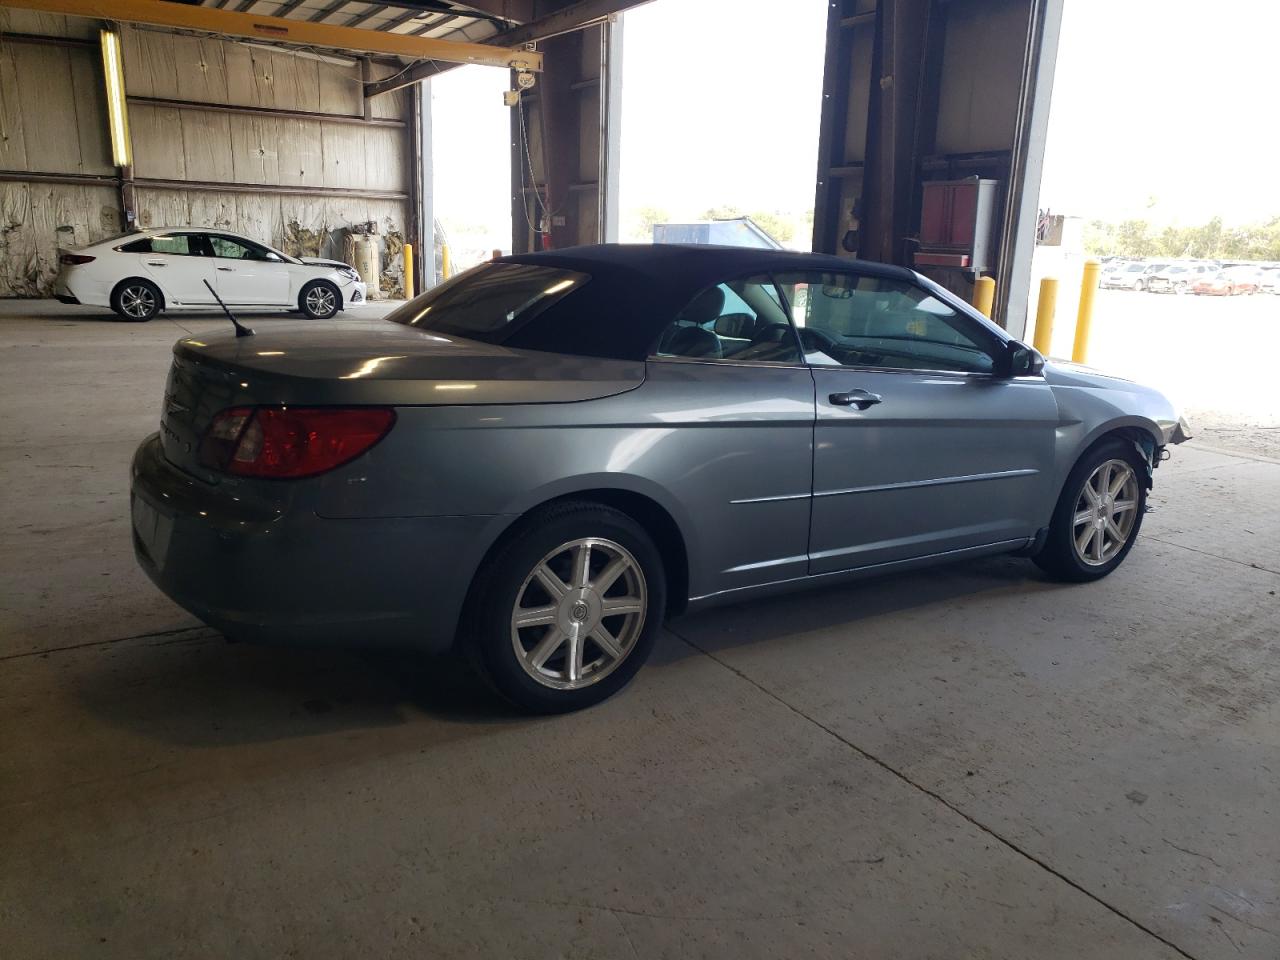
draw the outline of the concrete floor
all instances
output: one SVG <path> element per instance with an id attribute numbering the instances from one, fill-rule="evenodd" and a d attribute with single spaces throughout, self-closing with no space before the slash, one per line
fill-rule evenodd
<path id="1" fill-rule="evenodd" d="M 1006 558 L 741 606 L 673 623 L 638 681 L 611 702 L 577 716 L 535 720 L 513 715 L 456 666 L 395 657 L 232 646 L 164 599 L 134 566 L 129 539 L 126 464 L 137 441 L 154 428 L 175 322 L 126 325 L 42 305 L 5 303 L 0 316 L 0 957 L 763 957 L 1258 958 L 1280 957 L 1280 463 L 1184 445 L 1161 470 L 1142 540 L 1119 573 L 1088 588 L 1046 583 L 1028 561 Z M 204 332 L 226 321 L 183 318 L 182 328 Z"/>

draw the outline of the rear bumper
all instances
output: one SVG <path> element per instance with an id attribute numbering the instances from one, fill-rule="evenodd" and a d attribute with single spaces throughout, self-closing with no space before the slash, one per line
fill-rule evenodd
<path id="1" fill-rule="evenodd" d="M 333 520 L 317 517 L 312 510 L 281 511 L 244 502 L 177 469 L 164 458 L 157 433 L 138 448 L 131 467 L 132 533 L 136 559 L 155 584 L 169 597 L 203 621 L 232 637 L 256 642 L 354 646 L 390 646 L 442 651 L 451 648 L 477 557 L 476 549 L 494 525 L 494 517 L 454 517 Z"/>
<path id="2" fill-rule="evenodd" d="M 63 267 L 55 283 L 53 297 L 63 303 L 106 307 L 110 306 L 111 286 L 98 281 L 84 271 L 75 267 Z"/>

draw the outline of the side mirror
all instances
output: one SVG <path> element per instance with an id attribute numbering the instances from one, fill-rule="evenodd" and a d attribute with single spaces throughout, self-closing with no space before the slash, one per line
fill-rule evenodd
<path id="1" fill-rule="evenodd" d="M 997 371 L 1000 375 L 1009 378 L 1041 375 L 1044 369 L 1045 361 L 1042 355 L 1033 348 L 1017 340 L 1007 341 L 1004 355 Z"/>

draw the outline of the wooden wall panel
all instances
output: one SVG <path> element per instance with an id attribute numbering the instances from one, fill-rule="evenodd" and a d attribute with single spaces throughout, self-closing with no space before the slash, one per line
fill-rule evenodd
<path id="1" fill-rule="evenodd" d="M 96 40 L 100 27 L 98 22 L 90 19 L 7 8 L 0 10 L 0 33 L 20 33 Z"/>
<path id="2" fill-rule="evenodd" d="M 75 101 L 68 49 L 64 48 L 16 44 L 10 45 L 17 76 L 16 90 L 6 90 L 6 96 L 16 93 L 22 118 L 29 168 L 42 171 L 76 173 L 81 172 L 81 151 L 74 131 Z M 65 129 L 69 118 L 72 122 L 72 132 Z"/>
<path id="3" fill-rule="evenodd" d="M 228 44 L 214 39 L 182 36 L 175 35 L 170 38 L 174 49 L 176 65 L 176 98 L 189 101 L 219 103 L 228 103 L 228 81 L 225 51 Z"/>
<path id="4" fill-rule="evenodd" d="M 140 177 L 163 179 L 184 179 L 188 177 L 185 152 L 183 148 L 180 114 L 178 109 L 135 104 L 130 107 L 130 122 L 133 144 L 135 174 Z"/>
<path id="5" fill-rule="evenodd" d="M 362 133 L 365 164 L 364 185 L 370 189 L 393 191 L 406 191 L 408 173 L 405 152 L 405 138 L 403 129 L 371 126 L 353 128 Z"/>
<path id="6" fill-rule="evenodd" d="M 115 168 L 112 162 L 110 137 L 107 120 L 106 92 L 97 51 L 71 50 L 69 60 L 75 109 L 76 132 L 80 156 L 80 172 L 98 175 L 114 175 Z"/>
<path id="7" fill-rule="evenodd" d="M 323 184 L 328 187 L 349 187 L 367 184 L 367 171 L 364 144 L 365 128 L 348 124 L 334 124 L 321 121 L 321 134 L 324 165 L 323 170 Z"/>
<path id="8" fill-rule="evenodd" d="M 182 133 L 181 144 L 185 157 L 185 163 L 188 179 L 221 182 L 234 182 L 234 171 L 229 114 L 183 109 L 178 112 Z"/>
<path id="9" fill-rule="evenodd" d="M 320 121 L 310 120 L 282 120 L 278 120 L 278 168 L 280 185 L 322 186 L 324 182 L 324 164 Z"/>
<path id="10" fill-rule="evenodd" d="M 0 45 L 0 169 L 24 170 L 29 169 L 28 164 L 21 98 L 18 94 L 17 66 L 14 54 L 17 44 Z"/>
<path id="11" fill-rule="evenodd" d="M 318 63 L 318 86 L 320 109 L 332 113 L 360 117 L 363 113 L 363 89 L 358 67 L 350 69 L 329 64 Z M 372 100 L 374 116 L 384 116 L 379 111 L 379 106 L 383 98 L 379 97 Z M 386 114 L 395 118 L 403 117 L 401 112 Z M 393 106 L 382 109 L 394 109 Z"/>
<path id="12" fill-rule="evenodd" d="M 277 184 L 281 182 L 279 162 L 279 123 L 284 122 L 268 116 L 229 115 L 229 122 L 233 171 L 232 179 L 239 183 Z"/>

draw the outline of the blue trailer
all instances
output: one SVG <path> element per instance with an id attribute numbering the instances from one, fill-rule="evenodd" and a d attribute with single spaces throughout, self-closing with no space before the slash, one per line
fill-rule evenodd
<path id="1" fill-rule="evenodd" d="M 702 221 L 686 223 L 653 224 L 653 243 L 713 245 L 774 249 L 783 249 L 782 245 L 747 216 L 733 219 Z"/>

